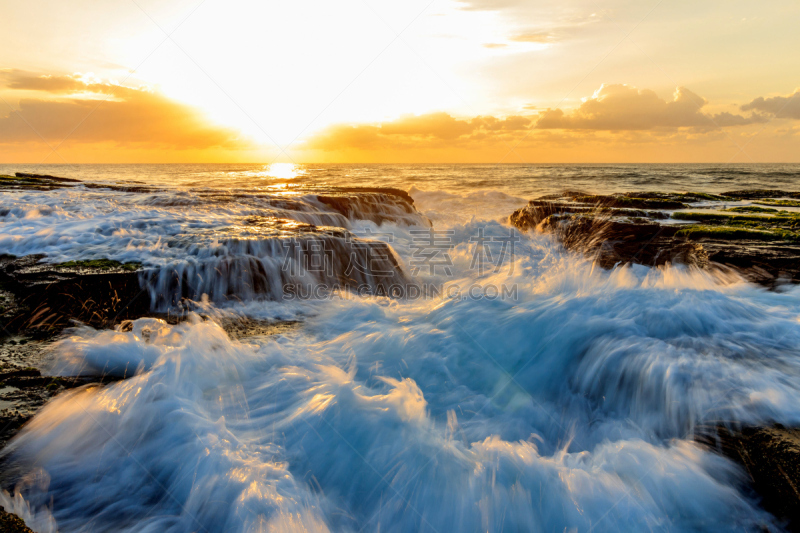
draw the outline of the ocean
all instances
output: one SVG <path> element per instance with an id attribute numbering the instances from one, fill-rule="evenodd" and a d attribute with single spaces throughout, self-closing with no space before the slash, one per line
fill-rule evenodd
<path id="1" fill-rule="evenodd" d="M 48 263 L 105 258 L 143 266 L 142 288 L 151 299 L 152 315 L 106 330 L 75 324 L 41 361 L 48 375 L 109 374 L 127 379 L 63 392 L 47 404 L 2 453 L 21 476 L 0 498 L 41 531 L 344 531 L 542 531 L 749 531 L 776 524 L 746 487 L 747 474 L 739 466 L 694 442 L 698 430 L 712 425 L 800 424 L 800 287 L 769 290 L 736 277 L 681 266 L 600 268 L 546 234 L 517 232 L 507 217 L 530 199 L 567 189 L 598 193 L 637 191 L 688 191 L 714 193 L 740 189 L 797 189 L 800 165 L 0 165 L 0 173 L 33 172 L 122 187 L 0 191 L 0 254 L 44 254 Z M 409 192 L 416 211 L 396 199 L 349 205 L 346 216 L 303 188 L 390 187 Z M 260 324 L 266 333 L 236 336 L 225 326 Z M 312 230 L 319 251 L 291 240 Z M 185 314 L 182 321 L 164 320 L 176 308 Z"/>

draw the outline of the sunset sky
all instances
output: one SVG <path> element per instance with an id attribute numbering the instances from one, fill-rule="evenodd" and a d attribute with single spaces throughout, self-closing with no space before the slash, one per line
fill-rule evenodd
<path id="1" fill-rule="evenodd" d="M 565 0 L 557 2 L 506 0 L 307 1 L 199 0 L 0 0 L 4 25 L 0 50 L 0 163 L 161 162 L 717 162 L 800 161 L 800 3 L 795 0 L 643 0 Z"/>

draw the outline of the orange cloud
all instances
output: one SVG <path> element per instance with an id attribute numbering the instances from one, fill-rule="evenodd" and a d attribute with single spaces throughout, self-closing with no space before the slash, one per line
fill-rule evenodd
<path id="1" fill-rule="evenodd" d="M 750 110 L 763 112 L 772 115 L 776 118 L 781 118 L 800 119 L 800 89 L 797 89 L 794 93 L 786 97 L 780 96 L 768 98 L 759 97 L 746 104 L 741 106 L 741 111 L 750 111 Z"/>
<path id="2" fill-rule="evenodd" d="M 491 116 L 480 116 L 467 120 L 457 119 L 446 113 L 440 112 L 418 116 L 408 115 L 397 120 L 376 125 L 365 124 L 357 125 L 336 125 L 311 138 L 307 144 L 308 148 L 328 151 L 346 148 L 367 149 L 388 148 L 399 149 L 412 148 L 422 143 L 441 146 L 464 143 L 485 138 L 490 133 L 516 132 L 526 130 L 532 121 L 529 117 L 513 116 L 503 119 Z"/>
<path id="3" fill-rule="evenodd" d="M 310 149 L 329 151 L 348 149 L 369 150 L 386 149 L 403 150 L 417 148 L 422 145 L 428 148 L 468 147 L 478 144 L 507 143 L 516 144 L 520 139 L 529 137 L 532 130 L 588 130 L 613 132 L 618 134 L 648 130 L 667 132 L 687 128 L 701 132 L 765 122 L 768 118 L 760 114 L 745 116 L 730 113 L 706 114 L 701 109 L 708 104 L 706 100 L 685 88 L 678 88 L 671 101 L 666 101 L 650 90 L 641 90 L 625 85 L 603 85 L 577 108 L 571 111 L 551 109 L 527 116 L 512 116 L 505 118 L 490 116 L 480 116 L 469 119 L 460 119 L 443 112 L 414 116 L 404 116 L 397 120 L 378 124 L 335 125 L 311 138 L 306 146 Z M 576 138 L 577 132 L 570 136 Z"/>
<path id="4" fill-rule="evenodd" d="M 212 125 L 195 109 L 169 99 L 157 92 L 78 78 L 73 76 L 36 76 L 20 71 L 0 72 L 7 90 L 20 91 L 32 91 L 42 93 L 42 98 L 23 98 L 19 100 L 18 109 L 0 117 L 0 143 L 22 143 L 45 140 L 56 144 L 65 139 L 68 144 L 89 143 L 112 143 L 119 146 L 141 149 L 164 148 L 184 150 L 195 149 L 224 148 L 232 150 L 245 148 L 250 145 L 233 130 Z"/>
<path id="5" fill-rule="evenodd" d="M 658 162 L 751 160 L 772 161 L 798 160 L 792 147 L 797 141 L 798 131 L 788 131 L 778 140 L 771 131 L 760 136 L 760 126 L 770 118 L 755 107 L 749 115 L 704 112 L 709 102 L 686 88 L 678 88 L 670 100 L 661 99 L 655 92 L 624 85 L 604 85 L 573 110 L 550 109 L 536 113 L 506 117 L 484 116 L 461 118 L 442 113 L 408 116 L 377 124 L 341 124 L 332 126 L 307 139 L 305 160 L 339 162 L 528 162 L 538 161 L 561 162 L 647 161 Z"/>
<path id="6" fill-rule="evenodd" d="M 543 32 L 531 32 L 519 34 L 511 38 L 511 40 L 516 42 L 535 43 L 547 43 L 552 41 L 552 37 L 549 33 Z"/>
<path id="7" fill-rule="evenodd" d="M 726 112 L 713 115 L 703 113 L 702 108 L 708 103 L 705 99 L 685 88 L 679 86 L 670 102 L 660 98 L 654 91 L 623 85 L 602 85 L 591 98 L 587 99 L 576 109 L 566 114 L 562 109 L 549 109 L 541 113 L 536 123 L 537 129 L 599 130 L 618 131 L 661 129 L 692 128 L 704 130 L 766 122 L 767 118 L 758 114 L 753 114 L 747 117 Z"/>

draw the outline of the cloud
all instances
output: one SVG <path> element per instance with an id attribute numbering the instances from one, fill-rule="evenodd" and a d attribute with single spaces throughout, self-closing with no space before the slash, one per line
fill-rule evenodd
<path id="1" fill-rule="evenodd" d="M 709 105 L 705 98 L 685 88 L 677 88 L 670 99 L 663 99 L 653 91 L 625 85 L 603 85 L 575 109 L 539 109 L 525 105 L 526 114 L 503 117 L 492 116 L 456 117 L 444 112 L 403 116 L 396 120 L 370 124 L 336 124 L 309 137 L 304 146 L 313 160 L 375 162 L 456 162 L 601 161 L 726 161 L 738 156 L 739 150 L 732 138 L 747 138 L 748 130 L 742 126 L 767 122 L 769 117 L 755 109 L 747 115 L 728 112 L 713 113 L 706 111 Z M 777 149 L 763 150 L 775 158 L 784 151 L 786 141 Z"/>
<path id="2" fill-rule="evenodd" d="M 196 109 L 169 99 L 157 92 L 142 88 L 133 88 L 105 82 L 85 76 L 36 76 L 25 72 L 13 70 L 0 72 L 6 90 L 39 92 L 43 96 L 39 98 L 21 98 L 17 110 L 0 117 L 0 143 L 20 143 L 44 139 L 57 142 L 68 137 L 68 143 L 115 143 L 119 145 L 135 145 L 141 147 L 166 147 L 180 149 L 202 149 L 216 147 L 235 149 L 246 147 L 250 144 L 241 139 L 236 131 L 211 125 Z"/>
<path id="3" fill-rule="evenodd" d="M 418 146 L 422 143 L 432 146 L 463 144 L 482 139 L 489 135 L 501 136 L 514 132 L 527 130 L 531 123 L 531 118 L 522 116 L 512 116 L 505 118 L 499 118 L 492 116 L 480 116 L 467 120 L 457 119 L 443 112 L 421 115 L 407 115 L 396 120 L 379 124 L 339 125 L 332 126 L 309 140 L 308 148 L 328 151 L 346 148 L 363 150 L 392 148 L 401 149 Z"/>
<path id="4" fill-rule="evenodd" d="M 552 41 L 553 37 L 550 33 L 544 32 L 530 32 L 528 33 L 522 33 L 512 37 L 510 40 L 515 42 L 534 43 L 548 43 Z"/>
<path id="5" fill-rule="evenodd" d="M 800 120 L 800 89 L 796 89 L 794 93 L 788 96 L 780 96 L 768 98 L 759 97 L 746 104 L 742 105 L 740 109 L 743 111 L 758 111 L 772 115 L 776 118 L 788 118 Z"/>
<path id="6" fill-rule="evenodd" d="M 603 85 L 574 111 L 566 113 L 560 109 L 549 109 L 541 113 L 536 123 L 536 129 L 604 130 L 611 131 L 627 131 L 661 129 L 690 128 L 706 130 L 765 122 L 766 118 L 758 113 L 747 116 L 735 115 L 727 112 L 713 115 L 703 113 L 702 108 L 708 103 L 705 99 L 685 88 L 679 87 L 675 92 L 672 100 L 668 101 L 661 98 L 653 91 L 625 85 Z"/>
<path id="7" fill-rule="evenodd" d="M 516 7 L 523 3 L 519 0 L 460 0 L 459 3 L 462 9 L 466 10 L 493 11 L 506 9 L 512 7 Z"/>

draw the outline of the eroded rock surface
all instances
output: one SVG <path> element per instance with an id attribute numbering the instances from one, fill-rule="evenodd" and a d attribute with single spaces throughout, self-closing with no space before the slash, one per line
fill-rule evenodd
<path id="1" fill-rule="evenodd" d="M 745 469 L 752 488 L 760 498 L 762 506 L 783 522 L 789 531 L 800 531 L 800 429 L 777 425 L 768 427 L 747 427 L 736 430 L 723 427 L 707 428 L 700 433 L 697 440 L 738 463 Z"/>
<path id="2" fill-rule="evenodd" d="M 800 211 L 792 203 L 800 194 L 784 191 L 734 191 L 720 195 L 701 193 L 661 193 L 647 192 L 600 196 L 566 190 L 562 195 L 551 195 L 534 200 L 511 215 L 510 222 L 523 231 L 534 229 L 556 235 L 566 248 L 589 255 L 605 268 L 628 263 L 658 266 L 667 263 L 679 263 L 705 268 L 732 268 L 752 281 L 771 287 L 791 281 L 800 281 Z"/>

